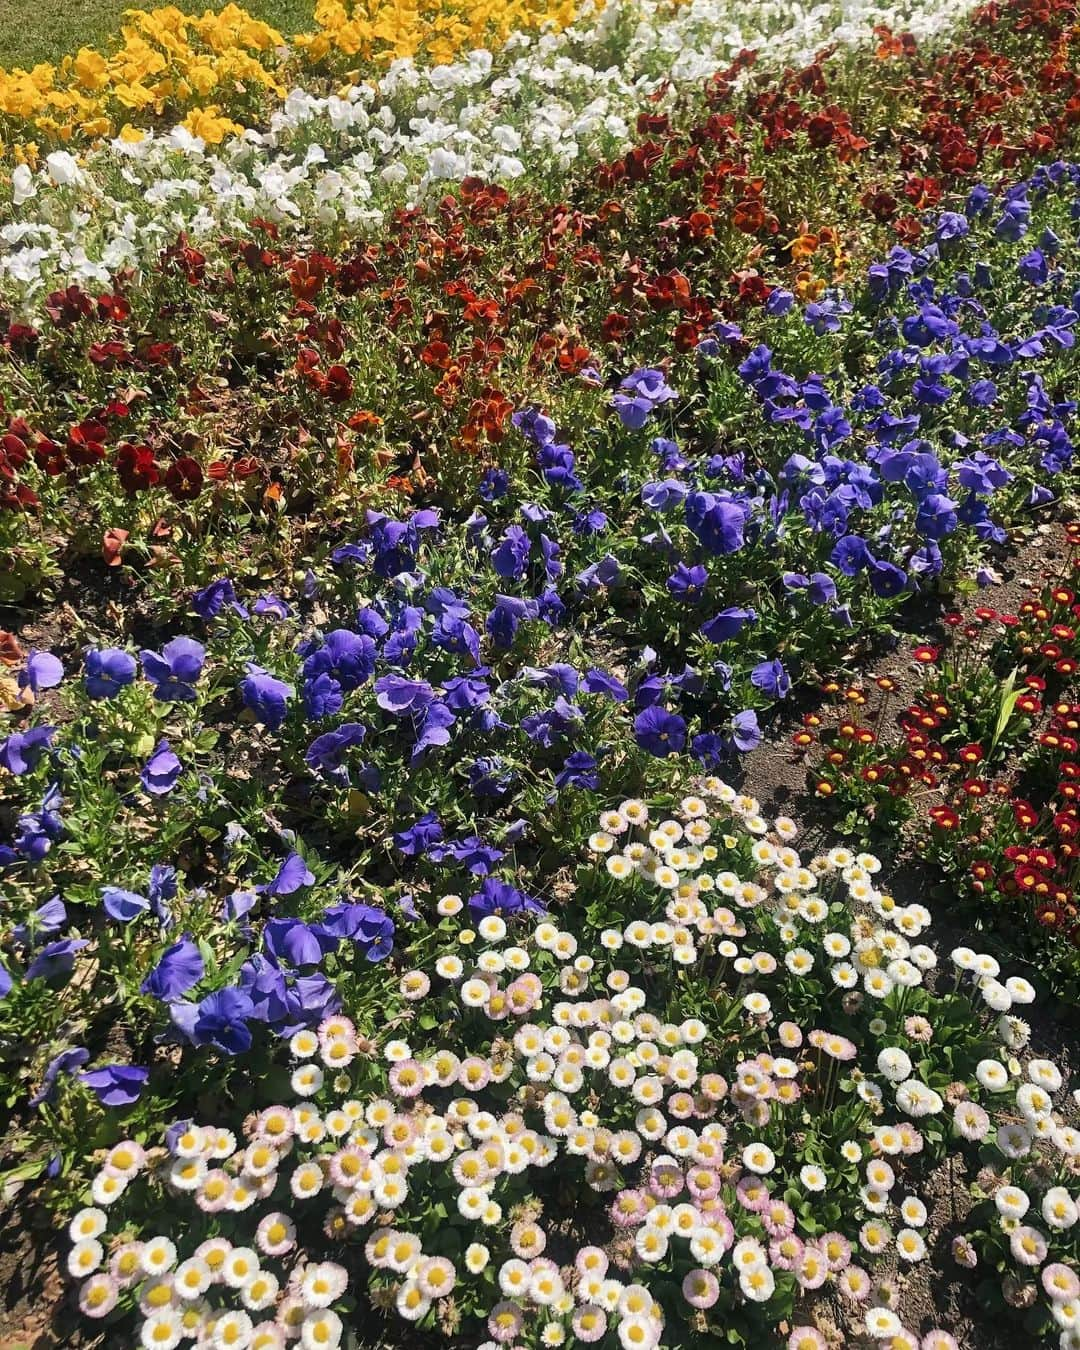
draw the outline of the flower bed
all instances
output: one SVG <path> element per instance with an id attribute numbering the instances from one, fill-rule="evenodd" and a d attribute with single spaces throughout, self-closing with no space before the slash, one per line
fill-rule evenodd
<path id="1" fill-rule="evenodd" d="M 1074 1100 L 1035 993 L 1051 975 L 1071 1011 L 1077 702 L 1073 578 L 1051 577 L 1002 622 L 992 589 L 1015 538 L 1070 510 L 1075 490 L 1073 370 L 1079 296 L 1076 7 L 1061 0 L 981 9 L 940 36 L 936 7 L 853 11 L 833 50 L 815 51 L 833 11 L 754 10 L 754 55 L 726 9 L 699 2 L 672 9 L 630 2 L 587 13 L 470 5 L 389 12 L 319 5 L 319 32 L 281 51 L 238 11 L 176 24 L 228 60 L 232 39 L 253 43 L 278 108 L 221 109 L 262 129 L 196 136 L 201 95 L 185 128 L 57 151 L 14 167 L 0 278 L 0 600 L 21 607 L 0 639 L 0 1092 L 14 1110 L 11 1169 L 70 1224 L 64 1255 L 85 1334 L 148 1347 L 348 1345 L 374 1313 L 386 1343 L 650 1346 L 973 1345 L 945 1305 L 928 1314 L 912 1292 L 947 1248 L 1009 1335 L 1074 1347 L 1080 1334 Z M 824 676 L 976 587 L 989 603 L 921 643 L 898 748 L 849 701 L 834 731 L 808 718 L 813 783 L 874 846 L 797 851 L 798 826 L 713 776 L 790 727 L 790 708 Z M 925 789 L 931 829 L 922 850 L 950 882 L 978 895 L 988 931 L 939 959 L 925 896 L 907 897 L 906 843 Z M 132 34 L 81 112 L 110 117 Z M 99 67 L 82 53 L 69 72 L 84 84 Z"/>
<path id="2" fill-rule="evenodd" d="M 2 230 L 12 255 L 1 260 L 12 292 L 39 293 L 58 280 L 102 287 L 120 268 L 151 268 L 180 229 L 205 248 L 225 229 L 247 231 L 254 217 L 327 248 L 377 230 L 399 206 L 437 198 L 467 177 L 549 191 L 556 201 L 578 162 L 614 161 L 627 150 L 638 168 L 623 185 L 651 215 L 639 246 L 652 245 L 652 223 L 684 213 L 698 248 L 706 238 L 700 217 L 719 207 L 725 172 L 734 188 L 767 173 L 777 149 L 785 156 L 774 179 L 779 199 L 732 196 L 731 207 L 742 206 L 735 233 L 775 237 L 777 212 L 786 209 L 782 233 L 803 240 L 795 259 L 812 257 L 820 227 L 836 228 L 859 204 L 871 220 L 901 219 L 909 232 L 919 209 L 936 204 L 945 182 L 1002 163 L 1014 171 L 1022 156 L 1049 156 L 1075 122 L 1077 84 L 1066 59 L 1076 20 L 1073 5 L 1057 0 L 1047 7 L 1025 3 L 1002 14 L 988 9 L 955 50 L 924 61 L 918 41 L 930 44 L 947 13 L 930 7 L 860 10 L 838 30 L 827 7 L 785 29 L 786 8 L 754 7 L 756 27 L 731 32 L 732 14 L 714 3 L 659 7 L 631 3 L 605 7 L 598 20 L 534 41 L 523 35 L 496 57 L 482 50 L 453 65 L 428 70 L 398 61 L 374 84 L 293 89 L 263 130 L 251 129 L 219 146 L 203 123 L 125 136 L 78 161 L 65 149 L 15 168 Z M 849 48 L 873 53 L 908 136 L 898 143 L 881 131 L 882 93 L 865 86 Z M 865 167 L 868 181 L 836 202 L 834 175 L 819 170 L 837 159 Z M 720 173 L 708 174 L 701 200 L 693 162 L 712 142 Z M 782 71 L 791 62 L 790 86 L 772 90 L 753 73 Z M 819 61 L 817 49 L 834 33 L 845 42 L 829 61 Z M 708 106 L 722 118 L 694 127 L 708 80 Z M 820 191 L 819 218 L 796 228 Z M 626 170 L 611 162 L 604 172 L 626 179 Z M 758 159 L 760 136 L 765 135 L 770 158 Z M 666 172 L 673 180 L 667 191 L 655 191 Z"/>

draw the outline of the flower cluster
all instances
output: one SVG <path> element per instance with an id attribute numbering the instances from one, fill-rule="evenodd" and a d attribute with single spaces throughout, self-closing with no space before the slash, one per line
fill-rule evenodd
<path id="1" fill-rule="evenodd" d="M 918 646 L 912 655 L 921 684 L 902 708 L 895 709 L 897 680 L 881 675 L 874 696 L 857 687 L 828 686 L 842 700 L 836 720 L 811 712 L 793 738 L 797 751 L 808 756 L 815 794 L 850 815 L 848 825 L 882 840 L 918 822 L 929 826 L 928 851 L 949 878 L 961 882 L 980 909 L 1000 908 L 1014 949 L 1037 951 L 1044 970 L 1061 977 L 1074 968 L 1077 931 L 1073 876 L 1076 824 L 1076 594 L 1074 590 L 1077 534 L 1071 525 L 1066 536 L 1067 560 L 1058 575 L 1022 599 L 1015 614 L 980 605 L 968 621 L 958 612 L 945 615 L 943 642 Z"/>
<path id="2" fill-rule="evenodd" d="M 15 165 L 1 229 L 10 249 L 1 273 L 19 292 L 39 292 L 58 282 L 105 286 L 121 267 L 149 268 L 180 231 L 204 248 L 226 230 L 248 231 L 253 220 L 265 219 L 322 247 L 377 231 L 399 205 L 430 201 L 472 176 L 492 184 L 555 183 L 581 163 L 600 164 L 598 183 L 634 197 L 642 248 L 655 251 L 659 221 L 694 246 L 675 271 L 692 276 L 712 238 L 731 236 L 730 258 L 740 256 L 748 233 L 769 241 L 781 228 L 794 237 L 789 255 L 809 284 L 813 266 L 841 269 L 863 232 L 850 219 L 841 235 L 836 214 L 851 204 L 833 200 L 831 173 L 839 155 L 832 128 L 845 127 L 844 170 L 859 174 L 863 217 L 910 240 L 919 230 L 917 211 L 941 202 L 943 172 L 954 184 L 990 168 L 998 135 L 983 106 L 1003 84 L 1011 90 L 1005 106 L 987 105 L 1008 121 L 1009 169 L 1066 141 L 1078 90 L 1060 50 L 1070 30 L 1068 0 L 993 16 L 1006 46 L 1014 24 L 1024 34 L 1021 54 L 988 62 L 982 41 L 963 37 L 938 68 L 914 41 L 929 41 L 964 7 L 848 5 L 842 26 L 824 6 L 792 20 L 787 6 L 755 5 L 751 23 L 726 0 L 697 0 L 671 8 L 644 0 L 617 0 L 558 34 L 516 34 L 499 53 L 481 48 L 450 64 L 429 68 L 403 57 L 369 80 L 331 89 L 296 83 L 261 125 L 224 138 L 229 120 L 202 109 L 171 128 L 133 127 L 78 160 L 65 149 Z M 898 95 L 916 131 L 901 145 L 877 142 L 842 106 L 860 98 L 845 48 L 876 43 L 882 72 L 903 83 Z M 765 136 L 776 175 L 806 178 L 816 218 L 808 221 L 806 196 L 792 198 L 758 178 L 757 141 Z M 751 83 L 755 73 L 790 63 L 802 67 L 765 95 Z M 970 100 L 950 109 L 958 124 L 932 112 L 961 81 L 970 86 Z M 741 293 L 761 299 L 760 263 L 740 270 Z M 831 61 L 817 54 L 828 38 L 846 45 Z M 704 110 L 696 89 L 707 80 L 709 92 Z M 906 36 L 881 42 L 880 33 L 894 29 Z M 670 259 L 650 269 L 668 275 Z"/>
<path id="3" fill-rule="evenodd" d="M 282 34 L 231 2 L 218 11 L 207 10 L 200 18 L 173 7 L 129 11 L 122 39 L 105 55 L 86 47 L 54 66 L 39 64 L 32 70 L 0 71 L 0 117 L 16 137 L 55 143 L 120 136 L 121 141 L 139 140 L 139 121 L 184 113 L 183 128 L 211 144 L 244 130 L 229 114 L 254 115 L 269 97 L 283 98 L 287 89 L 277 80 L 278 50 L 285 44 Z M 51 156 L 56 179 L 78 173 L 75 159 L 65 150 Z"/>
<path id="4" fill-rule="evenodd" d="M 270 1346 L 298 1333 L 304 1345 L 338 1345 L 348 1268 L 323 1260 L 314 1232 L 361 1249 L 375 1303 L 410 1321 L 454 1331 L 463 1316 L 494 1344 L 657 1346 L 673 1318 L 706 1344 L 721 1324 L 766 1329 L 826 1288 L 837 1292 L 842 1325 L 895 1347 L 920 1344 L 881 1296 L 873 1275 L 890 1257 L 904 1268 L 926 1259 L 929 1208 L 918 1194 L 933 1163 L 958 1146 L 994 1148 L 984 1177 L 1001 1222 L 969 1233 L 968 1244 L 1007 1247 L 1018 1271 L 1038 1270 L 1047 1314 L 1067 1327 L 1078 1276 L 1054 1245 L 1077 1221 L 1068 1188 L 1049 1184 L 1040 1202 L 1045 1228 L 1020 1223 L 1031 1201 L 1017 1181 L 1034 1146 L 1059 1173 L 1080 1146 L 1054 1109 L 1063 1076 L 1048 1059 L 1015 1062 L 1028 1033 L 1012 1009 L 1034 999 L 1032 986 L 967 948 L 953 952 L 957 991 L 930 987 L 938 957 L 924 941 L 931 915 L 880 890 L 878 859 L 839 848 L 805 862 L 793 845 L 794 823 L 764 820 L 757 802 L 710 778 L 665 817 L 635 798 L 603 812 L 588 845 L 595 859 L 582 926 L 532 920 L 507 887 L 439 898 L 428 959 L 401 972 L 397 1015 L 368 1038 L 341 1015 L 292 1036 L 292 1103 L 277 1101 L 247 1116 L 242 1142 L 229 1130 L 183 1122 L 169 1130 L 166 1151 L 116 1144 L 91 1187 L 94 1206 L 75 1217 L 70 1262 L 85 1313 L 106 1317 L 121 1299 L 140 1308 L 142 1345 L 172 1344 L 192 1335 Z M 193 1200 L 219 1234 L 197 1223 L 181 1251 L 168 1236 L 131 1232 L 130 1197 L 138 1172 L 155 1191 Z M 617 927 L 594 928 L 587 917 L 611 891 L 611 909 L 632 915 Z M 802 1325 L 790 1345 L 823 1345 L 817 1326 Z M 121 1241 L 106 1262 L 100 1235 L 109 1221 Z M 956 1343 L 941 1329 L 920 1342 L 936 1350 Z"/>

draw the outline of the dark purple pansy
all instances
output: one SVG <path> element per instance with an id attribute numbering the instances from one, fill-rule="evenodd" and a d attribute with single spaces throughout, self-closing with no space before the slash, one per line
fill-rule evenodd
<path id="1" fill-rule="evenodd" d="M 165 644 L 160 653 L 144 649 L 140 653 L 145 675 L 153 683 L 155 700 L 166 702 L 193 702 L 196 696 L 194 685 L 202 671 L 206 654 L 204 646 L 191 638 L 178 637 Z"/>
<path id="2" fill-rule="evenodd" d="M 752 684 L 769 698 L 775 700 L 785 699 L 791 691 L 791 680 L 779 659 L 762 662 L 753 667 L 750 678 Z"/>
<path id="3" fill-rule="evenodd" d="M 110 917 L 125 923 L 131 922 L 150 908 L 149 899 L 137 893 L 114 886 L 105 886 L 101 891 L 103 907 Z"/>
<path id="4" fill-rule="evenodd" d="M 280 865 L 275 877 L 267 884 L 256 886 L 256 891 L 273 896 L 290 895 L 302 887 L 311 886 L 315 880 L 304 859 L 298 853 L 294 852 L 288 855 Z"/>
<path id="5" fill-rule="evenodd" d="M 56 1092 L 57 1081 L 61 1074 L 70 1075 L 90 1059 L 90 1051 L 83 1047 L 72 1047 L 62 1051 L 53 1058 L 45 1068 L 38 1092 L 28 1100 L 27 1106 L 34 1108 L 54 1099 Z"/>
<path id="6" fill-rule="evenodd" d="M 64 676 L 64 668 L 60 660 L 51 653 L 33 649 L 28 653 L 25 670 L 19 674 L 19 685 L 23 688 L 28 688 L 34 693 L 59 685 Z"/>
<path id="7" fill-rule="evenodd" d="M 494 877 L 486 877 L 482 883 L 480 889 L 469 898 L 468 906 L 474 921 L 491 914 L 543 913 L 547 910 L 541 901 L 522 892 L 512 885 Z"/>
<path id="8" fill-rule="evenodd" d="M 756 611 L 751 608 L 734 606 L 726 608 L 701 625 L 701 631 L 708 641 L 718 644 L 737 636 L 745 625 L 756 620 Z"/>
<path id="9" fill-rule="evenodd" d="M 232 1055 L 245 1053 L 252 1045 L 252 1034 L 246 1020 L 254 1016 L 254 1006 L 248 994 L 240 989 L 226 987 L 209 995 L 197 1005 L 191 1027 L 191 1039 L 198 1045 L 211 1045 L 224 1052 Z"/>
<path id="10" fill-rule="evenodd" d="M 56 735 L 57 728 L 49 726 L 40 726 L 21 732 L 14 732 L 0 743 L 0 765 L 14 776 L 18 777 L 34 769 Z"/>
<path id="11" fill-rule="evenodd" d="M 240 686 L 241 696 L 246 707 L 270 730 L 278 728 L 285 719 L 288 701 L 294 694 L 293 686 L 277 678 L 255 663 L 248 663 L 246 668 L 248 673 Z"/>
<path id="12" fill-rule="evenodd" d="M 745 753 L 755 748 L 761 743 L 762 733 L 754 710 L 749 709 L 737 713 L 732 720 L 732 741 L 739 751 Z"/>
<path id="13" fill-rule="evenodd" d="M 66 908 L 60 896 L 56 895 L 37 908 L 26 921 L 14 926 L 11 931 L 11 939 L 26 947 L 34 946 L 42 937 L 50 937 L 57 933 L 67 920 Z"/>
<path id="14" fill-rule="evenodd" d="M 682 750 L 686 739 L 686 724 L 683 718 L 666 710 L 657 703 L 638 713 L 634 723 L 635 737 L 639 746 L 658 757 L 666 757 Z"/>
<path id="15" fill-rule="evenodd" d="M 413 680 L 399 675 L 387 675 L 376 681 L 375 688 L 379 707 L 397 716 L 410 715 L 424 710 L 435 700 L 435 691 L 426 680 Z"/>
<path id="16" fill-rule="evenodd" d="M 137 665 L 133 655 L 118 648 L 88 650 L 85 659 L 84 685 L 90 697 L 108 699 L 116 696 L 121 689 L 134 681 L 137 671 Z"/>
<path id="17" fill-rule="evenodd" d="M 445 837 L 442 826 L 435 812 L 429 812 L 420 817 L 410 827 L 394 834 L 394 842 L 398 849 L 407 856 L 417 856 L 426 852 L 431 846 L 440 842 Z"/>
<path id="18" fill-rule="evenodd" d="M 28 982 L 39 978 L 48 982 L 69 977 L 73 970 L 75 954 L 89 945 L 88 940 L 67 938 L 45 945 L 38 953 L 25 971 L 25 978 Z"/>

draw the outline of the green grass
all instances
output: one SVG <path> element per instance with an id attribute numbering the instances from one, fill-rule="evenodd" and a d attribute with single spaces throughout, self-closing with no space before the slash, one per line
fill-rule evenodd
<path id="1" fill-rule="evenodd" d="M 119 32 L 124 9 L 140 7 L 148 9 L 164 4 L 168 0 L 0 0 L 0 68 L 31 67 L 40 62 L 55 62 L 84 46 L 106 51 L 112 38 Z M 315 0 L 249 0 L 244 7 L 255 16 L 272 24 L 286 35 L 310 28 Z M 183 11 L 193 13 L 222 7 L 224 0 L 171 0 Z"/>

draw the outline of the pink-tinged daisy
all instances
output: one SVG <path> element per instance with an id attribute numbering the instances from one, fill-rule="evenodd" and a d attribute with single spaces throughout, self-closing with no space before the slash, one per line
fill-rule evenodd
<path id="1" fill-rule="evenodd" d="M 771 1264 L 778 1269 L 791 1271 L 795 1269 L 802 1256 L 805 1244 L 795 1233 L 789 1233 L 771 1241 L 769 1245 L 769 1256 Z"/>
<path id="2" fill-rule="evenodd" d="M 518 1304 L 508 1300 L 503 1300 L 496 1304 L 489 1314 L 487 1324 L 489 1333 L 498 1344 L 508 1344 L 515 1339 L 522 1329 L 524 1322 L 522 1311 Z"/>
<path id="3" fill-rule="evenodd" d="M 251 1350 L 285 1350 L 286 1344 L 286 1336 L 283 1328 L 273 1321 L 264 1321 L 257 1324 L 252 1333 Z"/>
<path id="4" fill-rule="evenodd" d="M 453 1265 L 446 1257 L 432 1257 L 423 1261 L 415 1272 L 415 1278 L 425 1296 L 433 1300 L 446 1296 L 453 1290 L 456 1282 L 456 1273 Z"/>
<path id="5" fill-rule="evenodd" d="M 751 1271 L 742 1271 L 739 1276 L 739 1285 L 743 1294 L 749 1301 L 763 1303 L 768 1301 L 772 1296 L 775 1290 L 775 1278 L 770 1267 L 764 1265 L 759 1268 Z"/>
<path id="6" fill-rule="evenodd" d="M 807 1244 L 795 1264 L 794 1270 L 798 1283 L 803 1290 L 815 1290 L 823 1285 L 828 1275 L 828 1264 L 822 1251 L 815 1245 Z"/>
<path id="7" fill-rule="evenodd" d="M 263 1140 L 279 1148 L 294 1134 L 294 1119 L 291 1110 L 282 1106 L 273 1106 L 262 1111 L 256 1118 L 252 1137 Z"/>
<path id="8" fill-rule="evenodd" d="M 383 1139 L 385 1144 L 392 1149 L 404 1148 L 411 1143 L 418 1133 L 418 1126 L 414 1118 L 409 1115 L 397 1115 L 383 1126 Z"/>
<path id="9" fill-rule="evenodd" d="M 950 1333 L 941 1329 L 932 1329 L 922 1338 L 920 1350 L 958 1350 L 958 1343 Z"/>
<path id="10" fill-rule="evenodd" d="M 256 1244 L 260 1252 L 270 1257 L 282 1257 L 296 1245 L 296 1231 L 294 1223 L 285 1213 L 274 1212 L 266 1215 L 259 1223 L 256 1232 Z"/>
<path id="11" fill-rule="evenodd" d="M 330 1309 L 322 1308 L 307 1311 L 300 1328 L 300 1345 L 303 1350 L 329 1350 L 340 1345 L 344 1329 L 342 1319 Z"/>
<path id="12" fill-rule="evenodd" d="M 1033 1227 L 1025 1225 L 1014 1230 L 1010 1235 L 1010 1247 L 1014 1258 L 1019 1263 L 1026 1266 L 1039 1266 L 1045 1261 L 1048 1250 L 1047 1240 L 1043 1234 Z"/>
<path id="13" fill-rule="evenodd" d="M 822 1333 L 813 1327 L 798 1327 L 793 1330 L 787 1342 L 787 1350 L 826 1350 L 827 1343 Z"/>
<path id="14" fill-rule="evenodd" d="M 646 1198 L 642 1192 L 634 1189 L 624 1189 L 613 1199 L 611 1207 L 611 1221 L 616 1228 L 628 1228 L 635 1227 L 643 1221 L 647 1212 Z"/>
<path id="15" fill-rule="evenodd" d="M 1048 1296 L 1056 1303 L 1071 1302 L 1080 1298 L 1080 1278 L 1074 1270 L 1058 1261 L 1046 1266 L 1041 1273 L 1041 1281 Z"/>
<path id="16" fill-rule="evenodd" d="M 782 1237 L 793 1231 L 795 1226 L 795 1216 L 791 1208 L 782 1200 L 770 1198 L 769 1202 L 760 1212 L 763 1224 L 767 1233 L 773 1238 Z"/>
<path id="17" fill-rule="evenodd" d="M 659 1329 L 653 1319 L 637 1315 L 622 1318 L 618 1328 L 619 1341 L 624 1350 L 654 1350 L 659 1340 Z"/>
<path id="18" fill-rule="evenodd" d="M 175 1350 L 185 1338 L 184 1322 L 179 1310 L 170 1308 L 151 1314 L 142 1324 L 139 1335 L 139 1345 L 146 1350 Z M 235 1343 L 247 1345 L 246 1339 Z M 226 1344 L 222 1341 L 216 1344 Z"/>
<path id="19" fill-rule="evenodd" d="M 696 1114 L 700 1115 L 697 1104 L 693 1096 L 687 1092 L 676 1092 L 669 1097 L 667 1105 L 668 1112 L 674 1119 L 683 1120 L 688 1120 Z"/>
<path id="20" fill-rule="evenodd" d="M 214 1275 L 216 1282 L 221 1280 L 225 1262 L 232 1249 L 232 1244 L 228 1239 L 221 1237 L 217 1237 L 204 1240 L 194 1251 L 193 1256 L 206 1261 Z"/>
<path id="21" fill-rule="evenodd" d="M 830 1271 L 835 1272 L 842 1271 L 848 1267 L 851 1261 L 852 1253 L 852 1247 L 850 1241 L 842 1234 L 835 1232 L 830 1232 L 819 1240 L 818 1245 L 824 1254 Z"/>
<path id="22" fill-rule="evenodd" d="M 543 1230 L 538 1224 L 531 1222 L 519 1222 L 512 1227 L 510 1238 L 511 1246 L 518 1258 L 529 1260 L 540 1256 L 545 1250 L 547 1239 Z"/>
<path id="23" fill-rule="evenodd" d="M 291 1340 L 298 1337 L 308 1311 L 303 1301 L 297 1294 L 290 1292 L 278 1303 L 274 1318 L 275 1323 L 283 1329 L 287 1339 Z"/>
<path id="24" fill-rule="evenodd" d="M 579 1274 L 583 1276 L 596 1276 L 602 1278 L 606 1275 L 609 1265 L 609 1259 L 606 1252 L 602 1248 L 595 1246 L 585 1246 L 578 1251 L 574 1259 L 574 1265 Z"/>
<path id="25" fill-rule="evenodd" d="M 356 1145 L 348 1145 L 330 1157 L 329 1170 L 331 1179 L 336 1186 L 351 1189 L 357 1185 L 362 1176 L 370 1166 L 371 1161 L 370 1156 L 365 1150 Z"/>
<path id="26" fill-rule="evenodd" d="M 596 1342 L 603 1337 L 607 1329 L 607 1314 L 599 1305 L 590 1303 L 577 1308 L 572 1315 L 571 1324 L 575 1338 L 585 1344 Z"/>
<path id="27" fill-rule="evenodd" d="M 856 1264 L 850 1264 L 838 1275 L 837 1286 L 841 1294 L 854 1301 L 861 1302 L 868 1298 L 871 1290 L 871 1281 L 867 1272 L 860 1266 Z"/>
<path id="28" fill-rule="evenodd" d="M 424 998 L 430 990 L 431 984 L 429 976 L 423 970 L 413 970 L 403 974 L 399 982 L 399 990 L 403 998 L 407 1001 L 417 1001 Z"/>
<path id="29" fill-rule="evenodd" d="M 768 1183 L 760 1176 L 753 1175 L 741 1177 L 736 1188 L 736 1196 L 741 1206 L 748 1211 L 756 1213 L 763 1213 L 771 1201 L 771 1191 Z M 764 1161 L 764 1156 L 760 1159 L 755 1159 L 758 1163 Z"/>
<path id="30" fill-rule="evenodd" d="M 695 1200 L 699 1201 L 712 1199 L 719 1193 L 720 1185 L 719 1175 L 713 1168 L 696 1166 L 688 1170 L 686 1177 L 686 1187 L 690 1194 Z"/>
<path id="31" fill-rule="evenodd" d="M 308 1307 L 327 1308 L 344 1294 L 348 1286 L 348 1276 L 344 1268 L 333 1262 L 325 1261 L 312 1263 L 304 1268 L 300 1285 L 300 1295 Z"/>
<path id="32" fill-rule="evenodd" d="M 85 1316 L 96 1319 L 106 1317 L 116 1307 L 120 1290 L 117 1282 L 110 1274 L 98 1273 L 86 1280 L 80 1287 L 78 1299 L 80 1309 Z"/>
<path id="33" fill-rule="evenodd" d="M 710 1102 L 719 1102 L 727 1096 L 728 1086 L 726 1079 L 717 1072 L 703 1074 L 698 1085 L 701 1092 Z"/>
<path id="34" fill-rule="evenodd" d="M 199 1298 L 208 1290 L 213 1282 L 214 1276 L 208 1264 L 200 1258 L 191 1257 L 181 1262 L 176 1269 L 174 1278 L 176 1295 L 186 1301 Z"/>
<path id="35" fill-rule="evenodd" d="M 674 1159 L 662 1156 L 654 1162 L 649 1172 L 648 1183 L 649 1193 L 658 1199 L 671 1199 L 677 1197 L 684 1189 L 685 1181 L 682 1169 Z"/>
<path id="36" fill-rule="evenodd" d="M 954 1125 L 957 1132 L 963 1139 L 970 1141 L 981 1141 L 988 1132 L 990 1124 L 989 1114 L 979 1105 L 971 1101 L 962 1101 L 956 1105 L 954 1113 Z"/>
<path id="37" fill-rule="evenodd" d="M 127 1242 L 116 1248 L 110 1256 L 110 1273 L 120 1289 L 126 1289 L 143 1275 L 141 1258 L 142 1244 L 138 1242 Z"/>
<path id="38" fill-rule="evenodd" d="M 114 1175 L 121 1176 L 128 1180 L 134 1177 L 144 1165 L 146 1156 L 143 1147 L 134 1141 L 126 1140 L 115 1145 L 109 1150 L 106 1160 L 106 1165 Z"/>
<path id="39" fill-rule="evenodd" d="M 227 1209 L 233 1180 L 223 1169 L 212 1169 L 204 1175 L 195 1194 L 196 1203 L 199 1209 L 205 1213 L 215 1213 Z"/>
<path id="40" fill-rule="evenodd" d="M 138 1307 L 144 1317 L 149 1317 L 152 1313 L 174 1306 L 176 1301 L 171 1274 L 145 1279 L 139 1290 Z"/>
<path id="41" fill-rule="evenodd" d="M 225 1350 L 229 1347 L 248 1347 L 254 1327 L 253 1320 L 248 1313 L 240 1310 L 231 1310 L 216 1316 L 211 1341 L 214 1350 Z"/>
<path id="42" fill-rule="evenodd" d="M 463 1060 L 459 1068 L 458 1081 L 471 1092 L 481 1091 L 491 1082 L 492 1076 L 491 1066 L 487 1061 L 473 1055 Z"/>
<path id="43" fill-rule="evenodd" d="M 425 1074 L 423 1068 L 417 1060 L 408 1058 L 391 1065 L 388 1077 L 390 1088 L 398 1098 L 408 1099 L 418 1097 L 425 1085 Z"/>
<path id="44" fill-rule="evenodd" d="M 718 1278 L 710 1271 L 698 1268 L 687 1273 L 682 1282 L 682 1293 L 688 1304 L 697 1309 L 708 1309 L 715 1305 L 719 1296 L 720 1288 Z"/>
<path id="45" fill-rule="evenodd" d="M 250 1176 L 256 1178 L 264 1177 L 275 1171 L 279 1164 L 280 1156 L 275 1146 L 267 1142 L 258 1140 L 248 1145 L 243 1154 L 243 1170 Z"/>
<path id="46" fill-rule="evenodd" d="M 316 1030 L 321 1044 L 325 1045 L 328 1041 L 345 1038 L 350 1040 L 355 1044 L 357 1040 L 357 1031 L 354 1023 L 346 1016 L 339 1014 L 332 1014 L 321 1022 Z"/>
<path id="47" fill-rule="evenodd" d="M 330 1070 L 340 1070 L 348 1067 L 357 1054 L 356 1042 L 342 1037 L 328 1040 L 322 1046 L 321 1051 L 322 1061 L 325 1067 Z"/>

